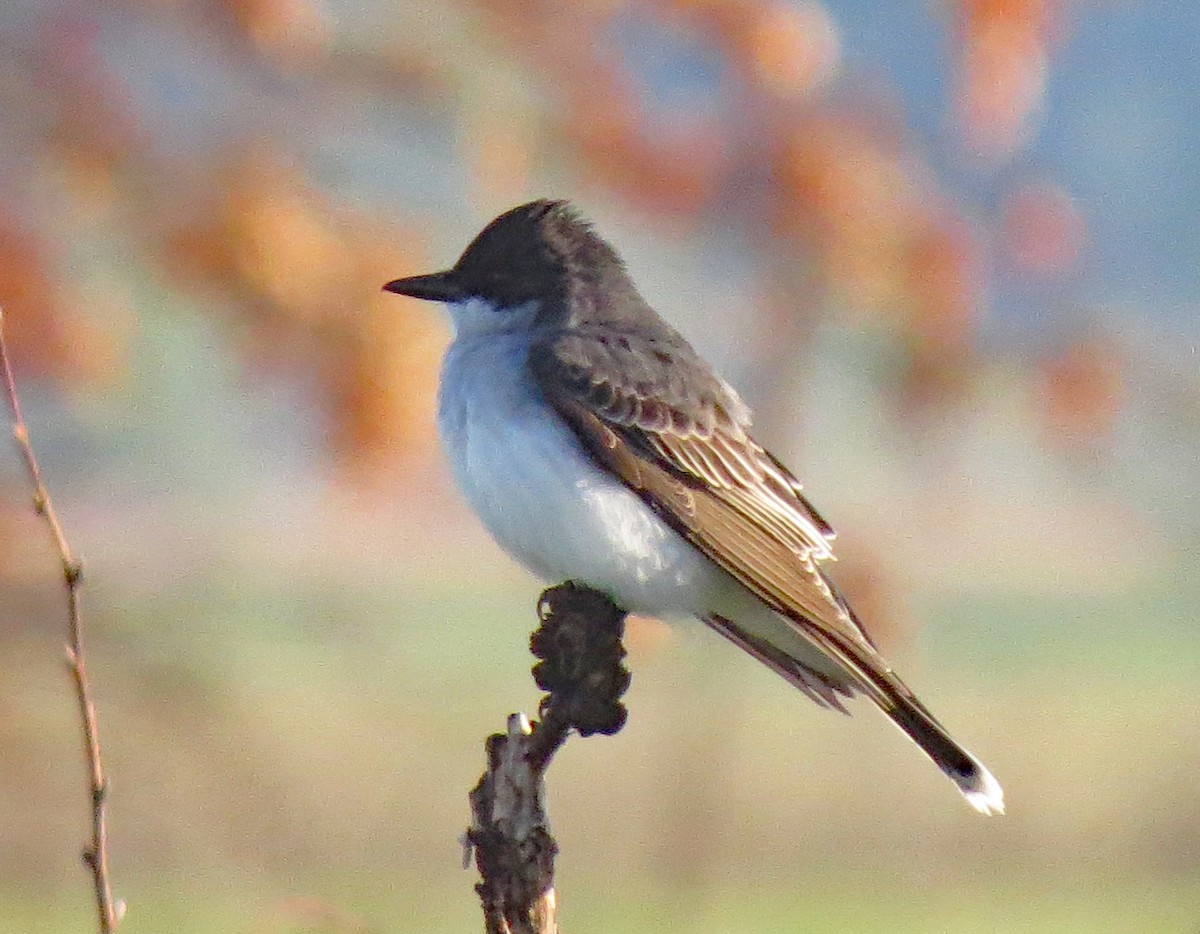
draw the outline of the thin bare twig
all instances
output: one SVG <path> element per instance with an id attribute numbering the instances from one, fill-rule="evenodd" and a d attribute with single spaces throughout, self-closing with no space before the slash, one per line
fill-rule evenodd
<path id="1" fill-rule="evenodd" d="M 4 313 L 0 308 L 0 370 L 13 420 L 12 434 L 21 452 L 33 491 L 32 503 L 35 510 L 47 523 L 59 555 L 68 604 L 68 640 L 66 646 L 67 665 L 73 681 L 81 722 L 90 780 L 91 814 L 91 838 L 81 855 L 92 876 L 99 926 L 101 934 L 113 934 L 124 913 L 124 903 L 113 899 L 109 874 L 107 838 L 107 800 L 108 786 L 103 765 L 96 712 L 86 668 L 80 591 L 82 583 L 82 564 L 73 554 L 43 479 L 23 415 L 3 331 Z"/>
<path id="2" fill-rule="evenodd" d="M 547 692 L 539 706 L 540 722 L 533 723 L 523 714 L 510 714 L 506 731 L 487 738 L 487 769 L 470 795 L 472 822 L 464 841 L 473 850 L 482 881 L 475 887 L 483 907 L 486 934 L 557 934 L 557 897 L 554 885 L 554 859 L 557 849 L 545 810 L 543 773 L 572 730 L 584 736 L 596 733 L 613 734 L 625 723 L 626 711 L 619 699 L 629 685 L 629 675 L 622 662 L 625 653 L 621 643 L 625 614 L 603 594 L 569 582 L 546 591 L 539 602 L 541 625 L 531 638 L 531 651 L 541 660 L 532 671 L 538 687 Z"/>

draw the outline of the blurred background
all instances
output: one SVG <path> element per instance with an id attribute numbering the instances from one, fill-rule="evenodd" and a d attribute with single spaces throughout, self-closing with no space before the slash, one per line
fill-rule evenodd
<path id="1" fill-rule="evenodd" d="M 449 334 L 440 309 L 379 293 L 385 280 L 448 265 L 490 217 L 533 196 L 571 197 L 621 250 L 648 299 L 694 340 L 757 409 L 760 438 L 790 463 L 841 534 L 837 576 L 901 673 L 1006 785 L 1010 815 L 985 821 L 863 701 L 851 720 L 824 713 L 702 629 L 630 622 L 630 724 L 618 737 L 571 741 L 549 775 L 564 931 L 1197 932 L 1200 918 L 1198 494 L 1200 490 L 1200 279 L 1197 6 L 1120 0 L 441 0 L 8 0 L 0 6 L 0 297 L 36 448 L 74 547 L 86 558 L 89 653 L 111 781 L 112 874 L 130 909 L 122 932 L 463 931 L 481 927 L 459 844 L 485 735 L 537 701 L 525 643 L 540 586 L 500 554 L 453 493 L 432 427 L 436 371 Z M 4 452 L 0 474 L 0 932 L 91 931 L 89 883 L 77 860 L 87 821 L 85 776 L 61 648 L 66 626 L 55 555 L 31 510 L 16 451 Z"/>

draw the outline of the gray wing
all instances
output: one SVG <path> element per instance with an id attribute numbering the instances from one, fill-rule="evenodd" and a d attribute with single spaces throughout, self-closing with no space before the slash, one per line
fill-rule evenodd
<path id="1" fill-rule="evenodd" d="M 587 326 L 550 334 L 533 345 L 529 366 L 546 398 L 564 418 L 594 458 L 647 502 L 667 523 L 774 608 L 797 623 L 808 637 L 841 661 L 845 654 L 825 644 L 830 636 L 853 647 L 870 646 L 870 640 L 817 563 L 832 556 L 833 530 L 804 496 L 799 482 L 747 433 L 751 415 L 738 397 L 676 334 L 645 335 Z"/>
<path id="2" fill-rule="evenodd" d="M 984 766 L 961 747 L 879 655 L 849 608 L 817 565 L 831 553 L 832 530 L 804 497 L 796 479 L 748 435 L 749 414 L 736 395 L 670 330 L 664 337 L 578 328 L 553 334 L 535 344 L 529 364 L 545 396 L 569 424 L 596 462 L 620 479 L 680 534 L 749 589 L 808 641 L 847 672 L 848 681 L 829 677 L 773 643 L 740 629 L 737 622 L 712 614 L 705 622 L 824 705 L 843 710 L 837 695 L 862 690 L 952 779 L 971 805 L 984 814 L 1003 813 L 1003 791 Z"/>

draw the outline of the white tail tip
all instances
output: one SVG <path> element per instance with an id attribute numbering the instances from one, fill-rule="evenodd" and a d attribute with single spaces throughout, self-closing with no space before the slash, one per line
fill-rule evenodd
<path id="1" fill-rule="evenodd" d="M 976 770 L 974 774 L 967 776 L 951 775 L 969 804 L 977 811 L 986 816 L 1001 815 L 1005 813 L 1004 795 L 1002 787 L 994 777 L 982 764 L 975 760 Z"/>

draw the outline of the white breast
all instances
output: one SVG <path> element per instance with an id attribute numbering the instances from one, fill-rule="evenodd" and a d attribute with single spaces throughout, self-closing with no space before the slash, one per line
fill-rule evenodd
<path id="1" fill-rule="evenodd" d="M 549 584 L 574 579 L 606 591 L 629 610 L 655 616 L 702 613 L 706 596 L 722 575 L 710 563 L 666 526 L 634 493 L 593 464 L 570 431 L 540 395 L 525 365 L 529 333 L 461 331 L 445 356 L 439 400 L 438 425 L 457 483 L 475 511 L 504 550 Z"/>

